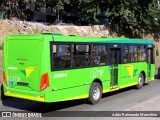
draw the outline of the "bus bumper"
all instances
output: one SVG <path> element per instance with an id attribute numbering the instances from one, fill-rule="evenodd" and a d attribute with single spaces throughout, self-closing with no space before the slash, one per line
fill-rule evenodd
<path id="1" fill-rule="evenodd" d="M 4 94 L 5 96 L 9 96 L 19 98 L 31 100 L 35 101 L 44 102 L 45 102 L 45 94 L 40 92 L 32 91 L 18 89 L 10 88 L 3 84 Z"/>

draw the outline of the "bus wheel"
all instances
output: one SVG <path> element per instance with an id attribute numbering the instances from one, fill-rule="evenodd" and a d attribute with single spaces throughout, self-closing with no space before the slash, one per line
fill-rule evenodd
<path id="1" fill-rule="evenodd" d="M 2 100 L 9 98 L 8 97 L 4 95 L 3 85 L 1 85 L 1 97 L 0 95 L 1 99 Z"/>
<path id="2" fill-rule="evenodd" d="M 141 89 L 143 86 L 144 82 L 144 78 L 143 74 L 140 74 L 139 78 L 138 79 L 138 83 L 136 87 L 138 88 L 136 89 Z"/>
<path id="3" fill-rule="evenodd" d="M 4 94 L 3 89 L 3 85 L 1 85 L 1 96 L 0 97 L 2 101 Z"/>
<path id="4" fill-rule="evenodd" d="M 87 102 L 91 104 L 95 104 L 99 102 L 102 96 L 102 88 L 100 84 L 96 82 L 93 82 L 90 88 L 88 100 L 87 98 Z"/>

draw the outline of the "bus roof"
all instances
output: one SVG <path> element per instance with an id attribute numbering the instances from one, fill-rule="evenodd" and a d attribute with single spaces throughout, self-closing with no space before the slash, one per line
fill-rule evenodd
<path id="1" fill-rule="evenodd" d="M 137 44 L 153 44 L 153 41 L 148 39 L 137 39 L 121 38 L 120 37 L 114 38 L 106 38 L 94 37 L 90 37 L 74 36 L 54 36 L 54 41 L 57 42 L 89 42 L 104 43 L 122 43 Z"/>
<path id="2" fill-rule="evenodd" d="M 94 43 L 92 42 L 97 43 L 122 43 L 137 44 L 153 44 L 153 41 L 148 39 L 138 39 L 122 38 L 123 37 L 112 38 L 108 37 L 110 38 L 101 37 L 103 38 L 99 37 L 86 37 L 77 35 L 73 36 L 75 35 L 68 36 L 64 36 L 58 33 L 59 34 L 55 35 L 47 33 L 42 33 L 44 34 L 31 34 L 15 35 L 11 35 L 6 38 L 8 39 L 25 40 L 25 39 L 29 40 L 42 39 L 44 38 L 42 37 L 49 36 L 53 38 L 53 41 L 58 42 L 87 42 Z M 49 41 L 52 41 L 50 38 Z M 45 40 L 47 40 L 46 38 Z"/>

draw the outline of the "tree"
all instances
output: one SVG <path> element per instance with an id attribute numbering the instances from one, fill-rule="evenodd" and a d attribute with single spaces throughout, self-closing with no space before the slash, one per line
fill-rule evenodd
<path id="1" fill-rule="evenodd" d="M 46 0 L 46 6 L 49 7 L 57 9 L 56 10 L 57 16 L 57 20 L 55 21 L 59 22 L 60 18 L 59 19 L 60 14 L 64 12 L 64 7 L 66 4 L 70 4 L 70 0 Z"/>
<path id="2" fill-rule="evenodd" d="M 107 24 L 113 31 L 118 33 L 118 35 L 126 34 L 127 36 L 132 37 L 139 37 L 144 35 L 155 31 L 154 28 L 159 28 L 156 26 L 159 26 L 160 22 L 160 0 L 144 0 L 131 0 L 34 0 L 36 4 L 36 11 L 42 11 L 42 8 L 47 8 L 56 9 L 57 16 L 57 23 L 60 19 L 60 15 L 63 13 L 67 13 L 76 14 L 79 19 L 79 21 L 86 21 L 94 23 L 94 22 L 98 22 L 98 20 L 96 16 L 101 13 L 105 13 L 105 16 L 107 16 L 109 21 L 109 24 Z M 33 0 L 1 0 L 0 5 L 1 10 L 6 12 L 8 16 L 16 16 L 21 19 L 26 19 L 25 14 L 25 9 L 26 5 L 30 3 Z"/>
<path id="3" fill-rule="evenodd" d="M 143 35 L 141 34 L 147 33 L 152 31 L 153 27 L 154 26 L 158 24 L 158 21 L 156 20 L 155 19 L 157 13 L 157 9 L 155 8 L 154 3 L 155 0 L 146 0 L 145 2 L 142 0 L 131 0 L 133 1 L 127 0 L 113 0 L 115 1 L 109 0 L 102 0 L 99 4 L 101 11 L 105 11 L 105 12 L 109 19 L 109 26 L 120 35 L 126 33 L 126 32 L 130 35 L 132 35 L 129 37 L 138 37 Z"/>

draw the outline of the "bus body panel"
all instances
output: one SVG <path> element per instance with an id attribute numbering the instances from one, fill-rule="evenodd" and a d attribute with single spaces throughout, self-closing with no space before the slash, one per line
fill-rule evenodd
<path id="1" fill-rule="evenodd" d="M 119 88 L 123 88 L 127 86 L 128 84 L 128 86 L 137 84 L 138 82 L 138 78 L 140 74 L 142 71 L 147 75 L 147 63 L 145 62 L 140 62 L 136 63 L 133 63 L 121 64 L 119 70 L 120 68 L 121 73 L 118 75 L 120 75 L 119 82 Z"/>
<path id="2" fill-rule="evenodd" d="M 151 81 L 154 80 L 155 74 L 155 64 L 151 64 L 151 75 L 150 79 L 149 77 L 147 81 Z"/>
<path id="3" fill-rule="evenodd" d="M 50 35 L 20 35 L 15 36 L 10 36 L 6 38 L 4 42 L 3 63 L 3 70 L 6 76 L 7 80 L 7 86 L 3 82 L 4 88 L 4 93 L 6 96 L 10 96 L 22 98 L 32 100 L 44 102 L 53 102 L 71 100 L 84 98 L 88 97 L 91 84 L 96 80 L 100 81 L 102 84 L 102 89 L 103 93 L 112 91 L 130 86 L 137 85 L 138 77 L 143 70 L 146 76 L 146 81 L 154 80 L 154 71 L 155 65 L 151 63 L 151 73 L 150 78 L 147 78 L 148 74 L 147 69 L 147 62 L 138 62 L 134 63 L 118 64 L 118 83 L 115 88 L 111 87 L 111 75 L 112 65 L 110 64 L 103 66 L 95 66 L 83 68 L 84 67 L 78 68 L 71 68 L 64 70 L 52 70 L 52 65 L 51 61 L 52 51 L 50 46 L 51 44 L 50 42 L 55 40 L 57 42 L 67 42 L 71 41 L 78 42 L 78 40 L 81 42 L 87 42 L 84 37 L 81 38 L 59 36 L 54 37 Z M 49 85 L 46 89 L 40 90 L 41 79 L 44 74 L 48 74 L 49 81 Z M 98 38 L 91 39 L 86 37 L 91 43 L 96 42 L 100 39 L 103 44 L 105 39 Z M 150 41 L 144 41 L 138 40 L 134 43 L 147 44 L 145 43 L 154 44 Z M 110 38 L 109 43 L 121 43 L 122 39 L 120 40 L 111 40 Z M 131 43 L 127 38 L 124 42 Z"/>
<path id="4" fill-rule="evenodd" d="M 46 41 L 44 40 L 46 39 L 41 36 L 37 36 L 33 35 L 35 36 L 14 36 L 8 37 L 4 40 L 3 63 L 3 70 L 5 74 L 7 81 L 7 85 L 3 83 L 4 93 L 7 96 L 11 96 L 21 98 L 38 101 L 45 102 L 49 101 L 49 96 L 45 96 L 45 93 L 46 95 L 48 89 L 46 89 L 42 91 L 40 91 L 40 83 L 41 77 L 45 72 L 49 72 L 50 70 L 50 54 L 46 54 L 46 51 L 50 52 L 49 42 L 49 39 L 52 40 L 52 37 L 46 37 L 48 40 Z M 49 49 L 47 51 L 46 47 L 47 48 Z"/>
<path id="5" fill-rule="evenodd" d="M 49 81 L 51 81 L 52 97 L 51 99 L 55 101 L 59 101 L 71 98 L 87 98 L 88 96 L 90 85 L 91 85 L 93 81 L 99 79 L 102 83 L 103 90 L 104 89 L 106 89 L 110 87 L 110 73 L 108 69 L 108 66 L 104 66 L 102 67 L 98 67 L 86 68 L 67 70 L 55 71 L 51 72 L 51 77 L 50 75 L 51 80 Z"/>
<path id="6" fill-rule="evenodd" d="M 9 87 L 17 89 L 21 89 L 35 91 L 39 91 L 39 83 L 40 75 L 39 75 L 41 63 L 42 45 L 42 40 L 18 40 L 14 39 L 16 40 L 7 40 L 7 47 L 6 58 L 7 56 L 6 63 L 6 74 L 8 82 L 8 87 Z"/>

